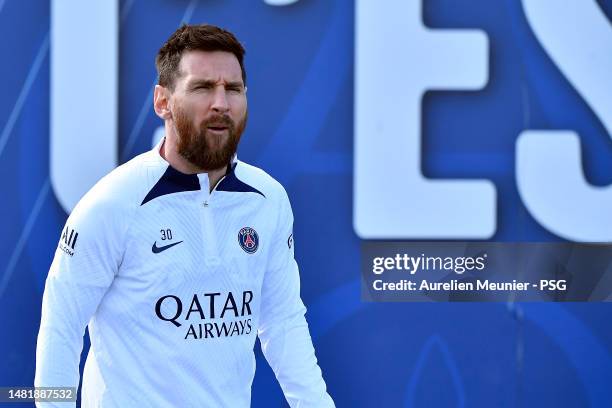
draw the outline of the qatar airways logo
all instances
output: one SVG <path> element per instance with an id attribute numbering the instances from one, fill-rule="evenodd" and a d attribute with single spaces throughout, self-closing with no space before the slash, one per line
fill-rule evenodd
<path id="1" fill-rule="evenodd" d="M 205 339 L 249 335 L 253 330 L 251 302 L 253 301 L 253 291 L 246 290 L 237 296 L 231 292 L 223 293 L 217 292 L 211 293 L 195 294 L 186 300 L 174 295 L 166 295 L 159 298 L 155 305 L 155 314 L 161 320 L 169 323 L 185 331 L 184 339 Z M 184 325 L 189 325 L 185 330 Z"/>

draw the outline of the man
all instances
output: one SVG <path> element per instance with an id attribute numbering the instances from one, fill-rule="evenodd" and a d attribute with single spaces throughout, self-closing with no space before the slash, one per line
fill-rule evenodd
<path id="1" fill-rule="evenodd" d="M 79 379 L 78 365 L 85 325 L 89 325 L 91 344 L 85 367 L 82 391 L 82 406 L 121 407 L 247 407 L 250 403 L 250 391 L 255 369 L 253 350 L 256 335 L 261 339 L 262 349 L 292 407 L 334 407 L 316 360 L 300 297 L 298 269 L 293 256 L 292 214 L 287 196 L 281 185 L 261 170 L 237 160 L 234 155 L 248 116 L 242 46 L 230 32 L 210 25 L 181 26 L 158 52 L 156 63 L 160 80 L 154 92 L 154 112 L 165 121 L 165 138 L 154 148 L 112 171 L 85 195 L 67 220 L 46 284 L 37 349 L 36 386 L 77 386 Z"/>

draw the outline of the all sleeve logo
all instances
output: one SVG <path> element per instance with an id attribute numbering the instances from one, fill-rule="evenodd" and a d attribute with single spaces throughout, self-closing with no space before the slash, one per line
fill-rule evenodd
<path id="1" fill-rule="evenodd" d="M 75 248 L 77 240 L 79 234 L 76 230 L 71 228 L 67 225 L 66 225 L 62 233 L 58 246 L 60 250 L 61 250 L 70 256 L 74 255 Z"/>

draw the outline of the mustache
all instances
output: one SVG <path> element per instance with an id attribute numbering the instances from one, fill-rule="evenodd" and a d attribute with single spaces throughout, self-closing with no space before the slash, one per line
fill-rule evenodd
<path id="1" fill-rule="evenodd" d="M 232 129 L 235 125 L 233 120 L 229 116 L 221 114 L 215 114 L 207 118 L 202 121 L 201 126 L 203 128 L 210 126 L 225 126 Z"/>

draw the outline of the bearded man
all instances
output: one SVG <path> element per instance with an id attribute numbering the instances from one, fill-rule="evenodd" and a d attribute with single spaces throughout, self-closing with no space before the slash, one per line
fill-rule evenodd
<path id="1" fill-rule="evenodd" d="M 161 48 L 155 60 L 160 80 L 154 91 L 154 111 L 165 123 L 165 138 L 152 150 L 129 161 L 102 179 L 84 196 L 67 220 L 46 282 L 37 348 L 36 386 L 77 387 L 79 382 L 79 359 L 85 327 L 89 328 L 91 343 L 83 374 L 82 407 L 249 407 L 255 366 L 253 350 L 256 337 L 260 338 L 263 351 L 292 407 L 333 407 L 314 352 L 299 291 L 299 273 L 294 257 L 292 229 L 293 217 L 287 194 L 281 185 L 263 171 L 238 160 L 235 153 L 247 120 L 246 78 L 243 47 L 231 32 L 209 25 L 186 25 L 177 30 Z M 54 406 L 40 401 L 39 406 Z"/>

